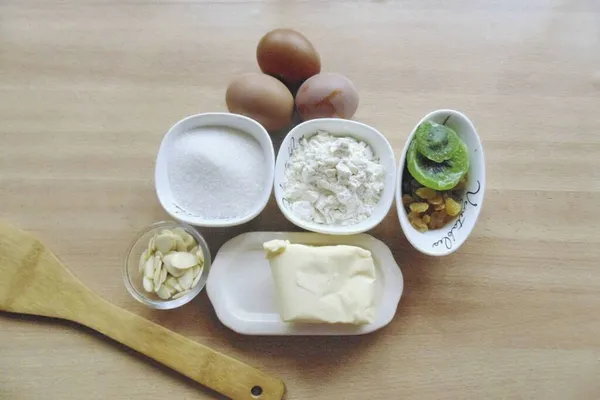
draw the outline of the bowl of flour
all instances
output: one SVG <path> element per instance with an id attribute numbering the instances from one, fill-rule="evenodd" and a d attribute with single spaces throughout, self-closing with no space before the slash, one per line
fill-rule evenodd
<path id="1" fill-rule="evenodd" d="M 206 113 L 187 117 L 172 126 L 162 140 L 155 165 L 155 183 L 157 196 L 162 206 L 169 215 L 178 220 L 195 226 L 222 227 L 238 225 L 249 221 L 258 215 L 265 207 L 271 195 L 275 160 L 273 145 L 269 135 L 262 125 L 252 119 L 240 115 L 228 113 Z"/>
<path id="2" fill-rule="evenodd" d="M 388 140 L 377 129 L 362 123 L 345 119 L 326 118 L 307 121 L 292 129 L 282 143 L 277 156 L 274 179 L 274 192 L 278 206 L 287 219 L 299 227 L 314 232 L 336 235 L 358 234 L 372 229 L 382 221 L 390 210 L 395 195 L 396 163 L 393 150 Z"/>

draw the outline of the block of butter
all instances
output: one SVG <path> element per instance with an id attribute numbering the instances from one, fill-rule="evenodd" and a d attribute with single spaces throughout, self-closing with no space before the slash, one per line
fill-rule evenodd
<path id="1" fill-rule="evenodd" d="M 292 244 L 286 240 L 271 240 L 263 244 L 269 261 L 278 299 L 280 316 L 285 322 L 320 322 L 329 323 L 366 324 L 374 322 L 376 312 L 374 302 L 375 292 L 375 267 L 370 251 L 354 246 L 341 245 L 316 247 L 298 244 Z"/>

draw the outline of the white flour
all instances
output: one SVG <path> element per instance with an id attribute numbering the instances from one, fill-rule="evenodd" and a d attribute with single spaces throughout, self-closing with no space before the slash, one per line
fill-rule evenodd
<path id="1" fill-rule="evenodd" d="M 266 163 L 263 151 L 257 140 L 243 132 L 229 127 L 215 126 L 201 128 L 184 133 L 175 139 L 168 164 L 168 177 L 174 199 L 178 206 L 189 213 L 208 219 L 223 219 L 246 216 L 254 209 L 262 194 L 266 176 Z"/>
<path id="2" fill-rule="evenodd" d="M 385 180 L 385 170 L 368 145 L 349 137 L 336 137 L 322 130 L 308 139 L 302 138 L 289 159 L 283 183 L 284 197 L 293 213 L 303 220 L 330 225 L 352 225 L 370 217 L 381 196 Z"/>

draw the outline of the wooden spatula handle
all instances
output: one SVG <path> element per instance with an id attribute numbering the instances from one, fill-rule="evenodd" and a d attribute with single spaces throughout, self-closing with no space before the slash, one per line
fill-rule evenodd
<path id="1" fill-rule="evenodd" d="M 284 393 L 283 382 L 243 363 L 213 350 L 109 303 L 88 288 L 71 273 L 49 249 L 33 236 L 0 220 L 0 310 L 4 311 L 66 319 L 85 325 L 163 364 L 204 385 L 235 400 L 281 400 Z"/>
<path id="2" fill-rule="evenodd" d="M 283 382 L 241 362 L 218 352 L 118 307 L 99 297 L 93 296 L 88 313 L 83 313 L 75 318 L 79 322 L 155 360 L 208 387 L 232 399 L 249 400 L 281 400 L 285 391 Z"/>

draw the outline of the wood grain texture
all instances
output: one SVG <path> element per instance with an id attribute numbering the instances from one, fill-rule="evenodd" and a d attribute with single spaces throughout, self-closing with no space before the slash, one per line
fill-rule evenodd
<path id="1" fill-rule="evenodd" d="M 600 234 L 600 7 L 596 0 L 382 1 L 296 1 L 256 0 L 216 1 L 61 1 L 5 0 L 0 3 L 0 217 L 36 234 L 61 257 L 88 286 L 117 305 L 277 376 L 286 382 L 288 399 L 600 399 Z M 153 162 L 162 136 L 174 122 L 191 113 L 225 110 L 225 87 L 234 74 L 256 70 L 255 45 L 267 30 L 284 26 L 298 29 L 310 39 L 321 54 L 323 70 L 343 73 L 355 82 L 361 98 L 356 119 L 375 126 L 388 137 L 398 155 L 414 123 L 431 110 L 450 107 L 468 114 L 482 138 L 486 156 L 487 190 L 482 213 L 473 235 L 457 253 L 440 260 L 418 255 L 403 237 L 394 211 L 371 233 L 389 244 L 405 276 L 405 292 L 394 321 L 383 331 L 362 337 L 292 338 L 243 337 L 220 325 L 204 293 L 195 302 L 175 311 L 156 312 L 136 303 L 125 290 L 120 273 L 126 247 L 141 228 L 165 217 L 153 193 Z M 83 399 L 214 398 L 213 394 L 90 333 L 61 323 L 1 314 L 0 319 L 0 399 Z M 256 220 L 229 230 L 203 230 L 214 253 L 227 239 L 247 230 L 292 230 L 273 201 Z"/>
<path id="2" fill-rule="evenodd" d="M 217 392 L 236 400 L 252 400 L 257 398 L 252 391 L 258 388 L 261 400 L 281 400 L 285 390 L 283 382 L 260 371 L 116 306 L 107 301 L 86 287 L 46 246 L 33 236 L 11 225 L 0 221 L 0 272 L 3 278 L 0 282 L 0 311 L 57 318 L 78 323 L 94 330 L 169 367 Z"/>

